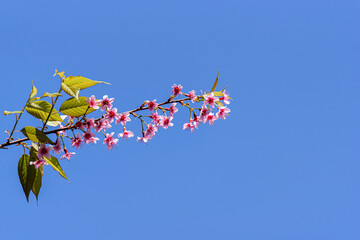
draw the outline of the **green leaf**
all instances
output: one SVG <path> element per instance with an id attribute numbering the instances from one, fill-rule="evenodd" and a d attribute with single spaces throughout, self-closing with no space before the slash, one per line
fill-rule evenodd
<path id="1" fill-rule="evenodd" d="M 70 76 L 64 79 L 64 83 L 69 86 L 75 87 L 80 89 L 80 90 L 88 88 L 95 85 L 99 83 L 109 84 L 109 83 L 101 81 L 96 81 L 80 76 Z"/>
<path id="2" fill-rule="evenodd" d="M 30 139 L 31 141 L 39 143 L 45 143 L 54 144 L 54 142 L 50 139 L 41 131 L 33 127 L 29 126 L 25 127 L 21 130 L 21 131 L 24 135 Z"/>
<path id="3" fill-rule="evenodd" d="M 33 83 L 32 84 L 32 89 L 30 94 L 30 98 L 32 98 L 37 94 L 37 90 Z"/>
<path id="4" fill-rule="evenodd" d="M 19 113 L 23 113 L 20 111 L 4 111 L 3 114 L 6 115 L 14 114 Z"/>
<path id="5" fill-rule="evenodd" d="M 59 163 L 57 158 L 53 156 L 50 157 L 52 158 L 48 158 L 44 157 L 44 158 L 48 164 L 52 166 L 52 167 L 55 171 L 59 172 L 59 173 L 61 176 L 69 181 L 69 180 L 62 169 Z"/>
<path id="6" fill-rule="evenodd" d="M 26 111 L 30 114 L 37 118 L 45 121 L 47 118 L 49 114 L 52 107 L 52 105 L 51 104 L 47 102 L 42 100 L 43 101 L 36 101 L 32 102 L 26 107 Z M 63 122 L 58 112 L 54 109 L 53 108 L 50 118 L 49 117 L 48 121 L 59 121 Z"/>
<path id="7" fill-rule="evenodd" d="M 58 75 L 62 80 L 64 76 L 64 71 L 60 72 L 59 73 L 57 69 L 55 69 L 55 73 L 54 76 Z"/>
<path id="8" fill-rule="evenodd" d="M 73 97 L 78 98 L 80 92 L 80 88 L 69 85 L 68 85 L 64 82 L 61 83 L 61 88 L 68 94 Z"/>
<path id="9" fill-rule="evenodd" d="M 78 100 L 74 98 L 71 98 L 67 100 L 64 102 L 63 103 L 60 108 L 60 112 L 69 116 L 79 117 L 84 115 L 86 113 L 87 114 L 92 112 L 96 110 L 92 108 L 89 108 L 88 110 L 89 105 L 86 101 L 87 97 L 79 97 Z"/>
<path id="10" fill-rule="evenodd" d="M 225 95 L 221 92 L 213 92 L 214 96 L 222 97 Z"/>
<path id="11" fill-rule="evenodd" d="M 40 166 L 37 170 L 36 168 L 36 173 L 32 188 L 33 189 L 31 189 L 35 196 L 38 202 L 38 197 L 42 184 L 43 170 L 43 166 Z"/>
<path id="12" fill-rule="evenodd" d="M 45 92 L 41 97 L 41 98 L 48 97 L 53 97 L 62 96 L 62 94 L 58 93 L 51 93 Z"/>
<path id="13" fill-rule="evenodd" d="M 216 88 L 218 81 L 219 75 L 219 71 L 213 86 L 211 90 L 212 93 Z"/>
<path id="14" fill-rule="evenodd" d="M 18 173 L 20 181 L 28 202 L 29 202 L 29 194 L 31 190 L 32 189 L 36 174 L 36 170 L 34 166 L 29 164 L 30 162 L 30 157 L 28 154 L 24 154 L 20 159 L 18 165 Z"/>

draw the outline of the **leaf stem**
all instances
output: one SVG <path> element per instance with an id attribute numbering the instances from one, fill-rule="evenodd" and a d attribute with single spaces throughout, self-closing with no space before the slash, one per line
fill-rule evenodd
<path id="1" fill-rule="evenodd" d="M 52 114 L 52 112 L 57 101 L 59 97 L 59 95 L 54 99 L 56 100 L 52 101 L 52 106 L 45 122 L 44 123 L 43 127 L 42 127 L 41 131 L 45 131 L 44 130 L 49 119 Z M 60 91 L 59 89 L 58 93 L 61 93 L 62 89 L 60 86 Z"/>

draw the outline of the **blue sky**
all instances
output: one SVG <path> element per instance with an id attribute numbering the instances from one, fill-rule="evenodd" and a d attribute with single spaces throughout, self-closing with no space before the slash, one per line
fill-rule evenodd
<path id="1" fill-rule="evenodd" d="M 58 91 L 58 79 L 52 77 L 55 68 L 66 71 L 69 75 L 81 75 L 97 80 L 112 82 L 111 86 L 99 85 L 83 91 L 83 95 L 108 95 L 115 98 L 119 112 L 133 109 L 147 99 L 167 100 L 173 83 L 181 83 L 185 90 L 209 90 L 219 69 L 220 73 L 219 88 L 227 86 L 234 100 L 230 105 L 231 117 L 225 121 L 217 121 L 214 126 L 204 125 L 191 134 L 182 130 L 182 124 L 188 120 L 188 112 L 182 108 L 174 120 L 175 126 L 158 134 L 148 145 L 137 143 L 133 140 L 121 141 L 117 149 L 108 152 L 102 144 L 82 147 L 71 161 L 63 161 L 62 165 L 70 180 L 70 184 L 50 168 L 46 166 L 38 206 L 34 197 L 27 203 L 17 176 L 17 163 L 23 151 L 15 147 L 1 151 L 2 167 L 0 171 L 2 185 L 1 198 L 0 239 L 35 239 L 72 239 L 80 237 L 86 239 L 350 239 L 360 239 L 359 141 L 360 37 L 360 3 L 356 1 L 225 1 L 39 1 L 0 1 L 0 28 L 1 110 L 19 110 L 26 100 L 33 80 L 40 93 Z M 9 116 L 0 116 L 2 131 L 12 127 L 13 119 Z M 29 117 L 24 117 L 19 127 L 39 123 Z M 131 123 L 132 131 L 139 133 L 139 124 Z M 1 139 L 5 140 L 6 134 L 1 132 Z"/>

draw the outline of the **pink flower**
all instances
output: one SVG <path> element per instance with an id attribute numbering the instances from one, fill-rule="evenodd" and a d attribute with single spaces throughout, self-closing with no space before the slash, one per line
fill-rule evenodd
<path id="1" fill-rule="evenodd" d="M 194 119 L 190 119 L 190 123 L 192 123 L 195 128 L 199 128 L 198 127 L 200 120 L 197 116 L 198 115 L 194 114 Z"/>
<path id="2" fill-rule="evenodd" d="M 41 166 L 46 165 L 48 165 L 46 161 L 44 159 L 40 158 L 38 158 L 37 161 L 33 161 L 28 164 L 33 165 L 35 165 L 35 169 L 37 169 Z"/>
<path id="3" fill-rule="evenodd" d="M 189 91 L 188 97 L 190 97 L 190 99 L 193 103 L 197 98 L 197 96 L 195 94 L 195 90 L 191 90 L 193 91 Z"/>
<path id="4" fill-rule="evenodd" d="M 155 126 L 158 126 L 160 124 L 161 116 L 156 112 L 151 112 L 151 114 L 150 118 L 152 118 L 152 122 L 153 120 Z"/>
<path id="5" fill-rule="evenodd" d="M 216 116 L 217 118 L 226 119 L 227 114 L 230 112 L 230 111 L 231 110 L 226 107 L 220 107 L 218 113 L 217 111 Z"/>
<path id="6" fill-rule="evenodd" d="M 86 129 L 90 129 L 91 127 L 95 127 L 95 125 L 94 118 L 90 118 L 92 119 L 86 119 L 86 120 L 83 124 L 83 125 Z"/>
<path id="7" fill-rule="evenodd" d="M 158 104 L 156 104 L 156 99 L 152 101 L 148 101 L 148 100 L 144 102 L 147 104 L 147 105 L 149 109 L 149 111 L 154 111 L 158 106 Z"/>
<path id="8" fill-rule="evenodd" d="M 98 138 L 96 138 L 94 132 L 93 134 L 89 128 L 85 133 L 82 134 L 83 139 L 86 144 L 89 144 L 90 142 L 95 143 L 100 139 Z"/>
<path id="9" fill-rule="evenodd" d="M 118 140 L 119 139 L 114 139 L 113 136 L 114 132 L 113 132 L 109 134 L 106 134 L 106 136 L 103 142 L 103 143 L 107 145 L 107 149 L 109 150 L 111 149 L 117 144 Z"/>
<path id="10" fill-rule="evenodd" d="M 77 153 L 72 152 L 68 152 L 66 148 L 65 150 L 64 148 L 65 154 L 61 156 L 60 160 L 65 159 L 63 158 L 67 158 L 69 160 L 72 156 L 73 155 Z"/>
<path id="11" fill-rule="evenodd" d="M 212 113 L 209 113 L 206 118 L 204 123 L 209 122 L 210 125 L 213 125 L 215 120 L 217 120 L 216 116 Z"/>
<path id="12" fill-rule="evenodd" d="M 125 123 L 132 120 L 129 118 L 129 113 L 127 112 L 125 113 L 120 114 L 118 118 L 116 120 L 116 124 L 119 124 L 120 123 L 124 126 L 127 124 Z"/>
<path id="13" fill-rule="evenodd" d="M 123 133 L 119 133 L 118 137 L 120 137 L 126 139 L 130 138 L 134 136 L 133 132 L 129 131 L 127 131 L 124 127 L 124 132 Z"/>
<path id="14" fill-rule="evenodd" d="M 204 122 L 204 121 L 209 113 L 210 112 L 208 108 L 204 105 L 203 105 L 201 110 L 200 113 L 200 121 L 201 121 L 205 123 L 206 121 Z"/>
<path id="15" fill-rule="evenodd" d="M 62 150 L 59 139 L 57 139 L 56 143 L 53 148 L 53 150 L 54 150 L 56 154 L 60 154 L 60 153 Z"/>
<path id="16" fill-rule="evenodd" d="M 154 136 L 156 131 L 157 131 L 157 127 L 152 125 L 150 122 L 147 126 L 147 129 L 145 133 L 145 137 L 148 139 L 150 139 Z"/>
<path id="17" fill-rule="evenodd" d="M 74 127 L 78 129 L 82 129 L 81 130 L 85 129 L 85 127 L 83 123 L 84 122 L 79 121 L 75 123 Z"/>
<path id="18" fill-rule="evenodd" d="M 106 108 L 110 108 L 108 109 L 112 108 L 112 104 L 114 100 L 114 98 L 108 98 L 108 95 L 104 95 L 103 98 L 104 99 L 100 101 L 101 111 L 104 111 Z"/>
<path id="19" fill-rule="evenodd" d="M 105 117 L 109 122 L 110 123 L 111 123 L 115 120 L 113 119 L 118 119 L 119 117 L 117 112 L 117 108 L 113 108 L 113 109 L 108 108 Z"/>
<path id="20" fill-rule="evenodd" d="M 76 136 L 76 137 L 72 139 L 71 138 L 71 143 L 73 147 L 78 148 L 80 148 L 82 144 L 82 140 L 78 132 Z"/>
<path id="21" fill-rule="evenodd" d="M 230 100 L 229 96 L 226 92 L 226 90 L 224 90 L 223 93 L 223 97 L 219 98 L 219 99 L 224 101 L 224 103 L 228 105 L 229 103 L 230 105 L 230 101 L 228 100 Z"/>
<path id="22" fill-rule="evenodd" d="M 99 106 L 99 101 L 96 99 L 94 95 L 90 96 L 92 97 L 86 98 L 86 102 L 90 105 L 88 106 L 94 109 L 98 109 L 99 108 L 98 104 Z"/>
<path id="23" fill-rule="evenodd" d="M 169 108 L 169 112 L 170 116 L 173 116 L 177 111 L 178 113 L 178 109 L 174 106 L 176 106 L 176 103 L 172 103 L 170 107 Z"/>
<path id="24" fill-rule="evenodd" d="M 95 131 L 99 132 L 105 128 L 111 128 L 112 126 L 110 125 L 108 120 L 104 118 L 100 120 L 96 123 L 95 124 L 95 128 L 94 126 Z"/>
<path id="25" fill-rule="evenodd" d="M 181 84 L 177 85 L 175 84 L 171 87 L 173 88 L 172 91 L 174 95 L 175 96 L 177 96 L 183 93 L 180 91 L 182 90 L 183 86 L 182 88 Z"/>
<path id="26" fill-rule="evenodd" d="M 149 139 L 144 136 L 142 138 L 138 137 L 137 136 L 137 141 L 141 142 L 142 143 L 147 143 Z"/>
<path id="27" fill-rule="evenodd" d="M 39 149 L 38 152 L 38 158 L 41 159 L 44 155 L 46 158 L 50 158 L 51 157 L 50 152 L 52 149 L 53 151 L 53 147 L 51 146 L 46 147 L 46 145 L 45 144 L 41 144 Z"/>
<path id="28" fill-rule="evenodd" d="M 175 124 L 171 123 L 171 120 L 174 118 L 170 116 L 171 117 L 166 117 L 166 116 L 162 118 L 160 124 L 160 126 L 164 128 L 165 129 L 169 128 L 167 127 L 171 127 Z"/>
<path id="29" fill-rule="evenodd" d="M 193 132 L 194 128 L 194 126 L 191 121 L 191 119 L 189 123 L 185 123 L 183 126 L 183 130 L 187 130 L 191 132 Z"/>
<path id="30" fill-rule="evenodd" d="M 58 134 L 61 134 L 65 136 L 67 135 L 65 130 L 61 131 L 59 131 Z M 59 129 L 63 129 L 64 128 L 60 122 L 59 127 Z"/>
<path id="31" fill-rule="evenodd" d="M 214 108 L 215 101 L 216 102 L 220 100 L 217 97 L 216 98 L 212 92 L 209 94 L 204 96 L 205 98 L 204 104 L 208 104 L 212 107 Z"/>

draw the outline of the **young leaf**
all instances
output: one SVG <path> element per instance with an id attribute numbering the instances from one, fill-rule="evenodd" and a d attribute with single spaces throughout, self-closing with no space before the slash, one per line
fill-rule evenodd
<path id="1" fill-rule="evenodd" d="M 59 73 L 57 69 L 55 69 L 55 73 L 54 76 L 58 75 L 62 80 L 64 76 L 64 71 L 60 72 Z"/>
<path id="2" fill-rule="evenodd" d="M 95 85 L 99 83 L 109 84 L 109 83 L 101 81 L 97 81 L 91 80 L 87 78 L 80 76 L 70 76 L 64 79 L 64 83 L 69 86 L 72 86 L 80 89 L 80 90 L 88 88 Z"/>
<path id="3" fill-rule="evenodd" d="M 213 92 L 214 96 L 222 97 L 225 95 L 221 92 Z"/>
<path id="4" fill-rule="evenodd" d="M 211 90 L 212 93 L 216 88 L 218 81 L 219 75 L 219 71 L 213 86 Z"/>
<path id="5" fill-rule="evenodd" d="M 41 97 L 41 98 L 48 97 L 53 97 L 62 96 L 62 94 L 58 93 L 51 93 L 45 92 Z"/>
<path id="6" fill-rule="evenodd" d="M 40 166 L 37 170 L 36 168 L 36 173 L 32 188 L 33 189 L 31 189 L 35 196 L 38 201 L 38 197 L 41 187 L 42 183 L 43 171 L 43 166 Z"/>
<path id="7" fill-rule="evenodd" d="M 18 173 L 20 181 L 28 202 L 29 202 L 29 194 L 31 190 L 32 189 L 36 174 L 36 170 L 34 166 L 29 164 L 30 162 L 30 157 L 28 154 L 24 154 L 20 159 L 18 165 Z"/>
<path id="8" fill-rule="evenodd" d="M 21 113 L 21 111 L 4 111 L 3 113 L 4 115 L 8 115 L 12 114 Z"/>
<path id="9" fill-rule="evenodd" d="M 60 112 L 69 116 L 79 117 L 84 115 L 86 111 L 87 114 L 92 112 L 96 110 L 92 108 L 87 109 L 89 105 L 86 101 L 87 98 L 85 97 L 79 97 L 77 101 L 75 98 L 71 98 L 67 100 L 64 102 L 63 103 L 60 108 Z"/>
<path id="10" fill-rule="evenodd" d="M 30 96 L 30 98 L 32 98 L 37 94 L 37 90 L 33 83 L 32 84 L 32 88 Z"/>
<path id="11" fill-rule="evenodd" d="M 42 100 L 43 101 L 36 101 L 32 102 L 26 107 L 26 111 L 30 114 L 37 118 L 45 121 L 47 119 L 48 115 L 49 114 L 52 107 L 52 105 L 51 104 L 47 102 Z M 53 108 L 50 118 L 49 117 L 48 121 L 59 121 L 63 122 L 58 112 L 54 109 Z"/>
<path id="12" fill-rule="evenodd" d="M 57 158 L 53 156 L 50 157 L 52 158 L 46 158 L 44 157 L 47 163 L 52 166 L 52 167 L 55 171 L 59 172 L 59 173 L 61 176 L 69 181 L 69 180 L 64 172 L 61 167 L 59 163 Z"/>
<path id="13" fill-rule="evenodd" d="M 31 141 L 39 143 L 45 143 L 54 144 L 54 142 L 50 139 L 41 131 L 33 127 L 29 126 L 25 127 L 21 130 L 21 131 L 24 135 L 30 139 Z"/>
<path id="14" fill-rule="evenodd" d="M 64 82 L 62 82 L 61 85 L 62 90 L 63 90 L 68 94 L 73 97 L 78 98 L 80 92 L 80 88 L 69 85 L 68 85 Z"/>

